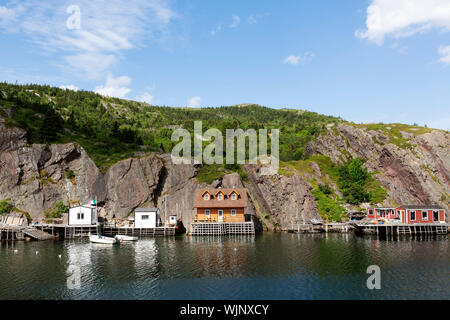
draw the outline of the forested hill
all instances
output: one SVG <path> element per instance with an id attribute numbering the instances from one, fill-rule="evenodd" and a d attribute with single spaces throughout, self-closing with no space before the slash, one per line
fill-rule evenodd
<path id="1" fill-rule="evenodd" d="M 301 110 L 281 109 L 273 109 L 256 105 L 246 105 L 212 108 L 176 108 L 164 106 L 156 106 L 128 100 L 105 97 L 89 91 L 75 91 L 40 85 L 16 85 L 0 82 L 0 111 L 7 119 L 8 125 L 21 127 L 26 130 L 29 143 L 63 143 L 75 141 L 85 148 L 97 165 L 104 170 L 117 161 L 131 156 L 136 151 L 170 152 L 174 144 L 171 140 L 172 130 L 181 127 L 193 131 L 194 121 L 202 120 L 203 130 L 214 128 L 221 130 L 241 128 L 245 130 L 252 128 L 257 130 L 263 128 L 269 129 L 276 128 L 280 129 L 280 159 L 286 161 L 297 160 L 303 157 L 306 144 L 326 129 L 327 124 L 340 122 L 338 118 Z"/>

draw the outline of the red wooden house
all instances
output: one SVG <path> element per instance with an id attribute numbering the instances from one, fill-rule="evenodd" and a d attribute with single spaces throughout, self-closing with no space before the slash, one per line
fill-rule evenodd
<path id="1" fill-rule="evenodd" d="M 424 223 L 445 223 L 446 219 L 445 213 L 445 209 L 439 206 L 433 205 L 404 205 L 394 208 L 367 208 L 367 218 L 372 219 L 383 219 L 387 221 L 397 221 L 401 223 L 407 224 Z"/>
<path id="2" fill-rule="evenodd" d="M 445 209 L 439 206 L 430 205 L 426 206 L 420 205 L 407 205 L 396 208 L 396 212 L 398 212 L 400 220 L 403 223 L 411 224 L 418 223 L 445 223 L 446 219 L 445 213 Z"/>

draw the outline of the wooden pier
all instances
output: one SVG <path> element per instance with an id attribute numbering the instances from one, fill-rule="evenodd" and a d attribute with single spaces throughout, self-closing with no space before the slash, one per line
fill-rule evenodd
<path id="1" fill-rule="evenodd" d="M 329 223 L 321 224 L 303 223 L 298 224 L 292 224 L 290 228 L 286 231 L 293 233 L 318 233 L 320 232 L 325 233 L 344 233 L 353 232 L 355 228 L 354 226 L 348 223 Z"/>
<path id="2" fill-rule="evenodd" d="M 153 228 L 144 228 L 122 227 L 109 227 L 105 226 L 102 230 L 102 234 L 106 236 L 124 235 L 131 236 L 146 237 L 167 236 L 174 236 L 176 232 L 176 227 L 172 226 L 165 226 Z"/>
<path id="3" fill-rule="evenodd" d="M 57 237 L 44 231 L 32 227 L 16 226 L 4 226 L 0 228 L 0 240 L 25 240 L 27 236 L 29 239 L 41 240 L 49 240 L 54 239 Z"/>
<path id="4" fill-rule="evenodd" d="M 226 235 L 251 235 L 255 234 L 255 229 L 253 221 L 249 222 L 224 223 L 216 222 L 192 222 L 191 225 L 190 235 L 198 236 L 202 236 L 219 235 L 217 236 Z"/>
<path id="5" fill-rule="evenodd" d="M 355 224 L 357 233 L 364 234 L 370 234 L 388 238 L 409 235 L 407 236 L 418 235 L 444 235 L 448 234 L 448 224 L 441 223 L 419 224 L 406 224 L 392 223 L 373 225 L 375 224 L 369 224 L 361 223 L 359 224 Z"/>
<path id="6" fill-rule="evenodd" d="M 58 234 L 61 238 L 68 239 L 85 238 L 91 235 L 96 235 L 98 232 L 103 235 L 108 236 L 123 235 L 143 237 L 168 236 L 174 236 L 176 232 L 176 227 L 173 226 L 150 228 L 118 227 L 105 225 L 95 226 L 82 226 L 60 225 L 42 225 L 37 227 L 45 231 L 52 232 L 52 234 Z"/>

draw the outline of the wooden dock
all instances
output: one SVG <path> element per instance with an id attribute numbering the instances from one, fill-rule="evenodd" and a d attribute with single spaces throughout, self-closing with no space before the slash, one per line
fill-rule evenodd
<path id="1" fill-rule="evenodd" d="M 123 235 L 132 236 L 145 237 L 168 236 L 174 236 L 176 232 L 176 227 L 173 226 L 169 227 L 170 226 L 165 227 L 165 226 L 153 228 L 144 228 L 122 227 L 106 227 L 108 226 L 102 228 L 102 233 L 107 236 Z"/>
<path id="2" fill-rule="evenodd" d="M 0 229 L 0 240 L 25 240 L 26 237 L 36 240 L 42 240 L 40 241 L 47 240 L 56 239 L 56 236 L 43 231 L 32 227 L 18 226 L 2 226 Z"/>
<path id="3" fill-rule="evenodd" d="M 191 222 L 191 229 L 189 234 L 195 236 L 206 236 L 215 235 L 219 236 L 226 235 L 251 235 L 255 234 L 255 229 L 254 224 L 251 220 L 250 222 L 238 222 L 234 223 L 218 222 Z"/>
<path id="4" fill-rule="evenodd" d="M 448 234 L 448 224 L 439 223 L 415 224 L 405 224 L 393 223 L 379 224 L 377 225 L 365 223 L 355 224 L 357 233 L 364 234 L 371 234 L 376 236 L 388 238 L 409 235 L 407 236 L 418 235 L 444 235 Z"/>
<path id="5" fill-rule="evenodd" d="M 355 228 L 352 224 L 348 223 L 328 223 L 322 224 L 302 223 L 297 224 L 292 224 L 290 228 L 286 231 L 293 233 L 344 233 L 353 232 Z"/>
<path id="6" fill-rule="evenodd" d="M 36 227 L 40 229 L 57 235 L 64 239 L 69 239 L 86 238 L 90 235 L 96 235 L 98 232 L 103 235 L 108 236 L 123 235 L 143 237 L 168 236 L 174 236 L 176 233 L 176 226 L 164 226 L 153 228 L 118 227 L 106 225 L 94 226 L 81 226 L 50 224 L 46 225 L 41 225 Z"/>

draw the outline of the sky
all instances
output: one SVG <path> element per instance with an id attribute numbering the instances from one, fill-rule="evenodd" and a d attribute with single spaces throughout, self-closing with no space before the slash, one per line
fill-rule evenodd
<path id="1" fill-rule="evenodd" d="M 340 117 L 358 123 L 381 122 L 388 123 L 397 122 L 422 125 L 450 130 L 450 0 L 344 0 L 289 1 L 249 0 L 244 1 L 226 0 L 98 0 L 50 0 L 0 1 L 0 81 L 47 84 L 73 90 L 91 90 L 104 95 L 147 102 L 154 105 L 206 107 L 253 103 L 275 108 L 297 108 Z"/>

